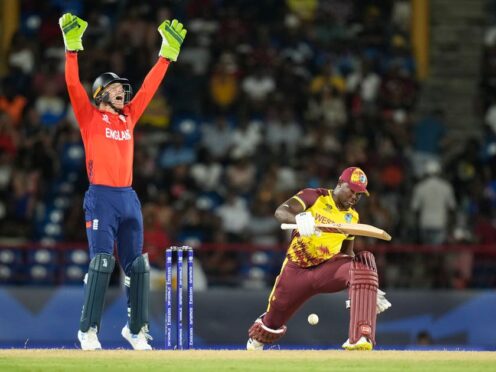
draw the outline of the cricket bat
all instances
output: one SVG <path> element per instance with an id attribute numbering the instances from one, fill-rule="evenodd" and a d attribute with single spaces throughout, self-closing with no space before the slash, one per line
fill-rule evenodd
<path id="1" fill-rule="evenodd" d="M 390 241 L 391 237 L 388 233 L 383 230 L 373 226 L 366 224 L 333 223 L 327 224 L 316 224 L 316 227 L 324 232 L 332 232 L 352 235 L 359 236 L 363 236 L 375 238 L 383 240 Z M 293 224 L 283 223 L 281 225 L 281 229 L 286 230 L 297 229 L 297 225 Z"/>

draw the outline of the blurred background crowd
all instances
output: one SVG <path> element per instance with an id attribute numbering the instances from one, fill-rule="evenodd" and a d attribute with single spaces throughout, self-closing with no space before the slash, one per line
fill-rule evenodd
<path id="1" fill-rule="evenodd" d="M 416 246 L 420 252 L 406 262 L 399 253 L 377 253 L 384 287 L 495 287 L 495 256 L 474 255 L 467 249 L 446 254 L 441 247 L 448 245 L 492 244 L 496 239 L 496 26 L 489 28 L 484 38 L 479 99 L 475 107 L 480 123 L 474 135 L 450 136 L 450 124 L 443 106 L 417 111 L 421 87 L 411 43 L 411 1 L 286 0 L 92 1 L 63 0 L 21 1 L 19 28 L 9 43 L 0 88 L 0 235 L 7 263 L 0 268 L 0 280 L 23 284 L 30 276 L 12 272 L 13 263 L 26 264 L 27 254 L 5 249 L 23 243 L 63 247 L 86 240 L 81 199 L 88 185 L 79 130 L 68 99 L 64 78 L 64 48 L 57 19 L 67 10 L 89 21 L 79 58 L 81 80 L 89 92 L 92 82 L 101 72 L 112 71 L 131 80 L 135 92 L 157 58 L 160 41 L 157 27 L 164 19 L 179 18 L 189 31 L 177 63 L 173 64 L 135 131 L 134 187 L 142 201 L 145 230 L 145 248 L 157 268 L 163 267 L 163 249 L 172 244 L 187 244 L 198 248 L 199 263 L 210 285 L 237 285 L 255 282 L 270 286 L 279 269 L 287 238 L 272 215 L 277 206 L 304 187 L 334 187 L 343 168 L 359 165 L 368 174 L 370 198 L 363 198 L 358 208 L 362 221 L 385 229 L 394 237 L 394 245 Z M 376 241 L 357 238 L 358 249 L 372 249 Z M 28 250 L 33 257 L 41 250 Z M 42 252 L 50 257 L 51 249 Z"/>

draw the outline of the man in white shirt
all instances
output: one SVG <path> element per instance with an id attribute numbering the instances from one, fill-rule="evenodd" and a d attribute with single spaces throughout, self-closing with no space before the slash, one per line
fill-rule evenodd
<path id="1" fill-rule="evenodd" d="M 438 162 L 430 161 L 425 165 L 427 177 L 414 186 L 411 209 L 418 214 L 418 224 L 420 231 L 421 244 L 442 244 L 446 242 L 448 232 L 450 224 L 450 213 L 454 212 L 456 208 L 456 202 L 452 185 L 440 177 L 441 168 Z"/>

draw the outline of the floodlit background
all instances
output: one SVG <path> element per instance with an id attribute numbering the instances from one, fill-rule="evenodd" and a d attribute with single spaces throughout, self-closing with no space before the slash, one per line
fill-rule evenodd
<path id="1" fill-rule="evenodd" d="M 378 318 L 378 345 L 385 348 L 448 347 L 496 350 L 495 322 L 491 313 L 496 306 L 496 6 L 495 0 L 203 0 L 147 1 L 7 0 L 0 3 L 0 292 L 0 347 L 74 347 L 82 299 L 82 279 L 88 267 L 82 198 L 88 186 L 82 143 L 64 82 L 64 46 L 57 18 L 69 11 L 90 22 L 79 55 L 80 78 L 88 91 L 97 75 L 110 70 L 130 80 L 135 91 L 156 59 L 161 41 L 156 27 L 165 19 L 179 18 L 189 30 L 178 61 L 173 64 L 135 131 L 134 187 L 142 202 L 145 227 L 145 248 L 153 265 L 152 328 L 155 348 L 163 348 L 163 252 L 169 245 L 190 245 L 196 249 L 195 342 L 202 347 L 243 347 L 251 322 L 265 310 L 266 300 L 283 259 L 288 235 L 281 231 L 272 214 L 278 205 L 304 187 L 333 187 L 343 168 L 359 165 L 368 174 L 371 197 L 362 199 L 358 208 L 362 222 L 381 227 L 394 236 L 391 243 L 359 238 L 355 247 L 375 252 L 382 286 L 394 306 Z M 313 299 L 291 322 L 280 347 L 334 347 L 347 339 L 346 293 Z M 100 338 L 104 347 L 123 347 L 119 333 L 126 316 L 121 272 L 115 269 Z M 305 322 L 308 313 L 319 313 L 320 325 L 312 327 Z"/>

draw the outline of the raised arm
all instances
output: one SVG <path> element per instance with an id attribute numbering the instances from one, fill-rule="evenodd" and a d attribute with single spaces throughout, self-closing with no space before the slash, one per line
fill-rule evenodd
<path id="1" fill-rule="evenodd" d="M 157 28 L 162 38 L 162 45 L 159 54 L 159 58 L 157 62 L 147 75 L 142 85 L 129 105 L 130 113 L 134 122 L 137 122 L 156 92 L 164 77 L 171 61 L 177 61 L 181 46 L 183 42 L 187 32 L 183 25 L 176 20 L 171 21 L 166 20 Z"/>
<path id="2" fill-rule="evenodd" d="M 87 22 L 69 13 L 65 13 L 59 20 L 59 24 L 63 35 L 66 52 L 65 77 L 70 99 L 72 105 L 78 122 L 81 128 L 88 123 L 93 111 L 91 103 L 85 90 L 80 81 L 77 54 L 78 50 L 83 50 L 82 37 L 87 27 Z"/>
<path id="3" fill-rule="evenodd" d="M 164 77 L 168 68 L 170 61 L 160 56 L 159 59 L 146 76 L 141 86 L 129 104 L 130 114 L 135 124 L 139 119 L 156 92 Z"/>
<path id="4" fill-rule="evenodd" d="M 70 100 L 74 110 L 74 112 L 80 127 L 83 128 L 89 121 L 93 112 L 93 107 L 86 92 L 79 79 L 79 72 L 78 67 L 77 52 L 66 52 L 65 74 L 65 78 Z"/>

